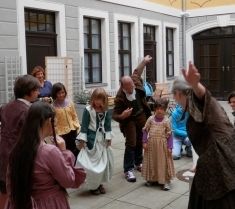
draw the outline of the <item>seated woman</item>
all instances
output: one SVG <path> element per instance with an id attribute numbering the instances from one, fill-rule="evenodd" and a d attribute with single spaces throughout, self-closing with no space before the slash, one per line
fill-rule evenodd
<path id="1" fill-rule="evenodd" d="M 52 85 L 50 81 L 45 80 L 45 73 L 44 69 L 40 66 L 36 66 L 33 70 L 31 74 L 31 75 L 35 77 L 39 80 L 41 87 L 39 90 L 39 94 L 37 99 L 36 100 L 36 101 L 40 101 L 52 103 L 53 101 L 52 96 L 51 98 L 51 93 Z"/>
<path id="2" fill-rule="evenodd" d="M 51 105 L 45 102 L 36 102 L 31 105 L 27 114 L 17 142 L 10 154 L 8 171 L 7 176 L 7 193 L 9 196 L 5 209 L 11 209 L 18 208 L 27 209 L 31 208 L 40 209 L 66 209 L 70 208 L 67 199 L 68 195 L 65 188 L 78 188 L 85 180 L 86 175 L 83 168 L 74 167 L 75 158 L 72 152 L 66 149 L 65 141 L 60 137 L 55 135 L 55 128 L 56 122 L 55 113 Z M 45 143 L 44 138 L 53 134 L 53 140 L 55 145 Z"/>

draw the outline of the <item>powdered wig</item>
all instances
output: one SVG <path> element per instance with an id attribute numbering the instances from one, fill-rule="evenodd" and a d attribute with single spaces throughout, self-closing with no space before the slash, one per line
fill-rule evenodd
<path id="1" fill-rule="evenodd" d="M 168 106 L 169 100 L 168 100 L 165 98 L 160 98 L 156 100 L 154 104 L 154 111 L 159 107 L 165 108 L 163 109 L 166 110 Z"/>
<path id="2" fill-rule="evenodd" d="M 185 95 L 188 95 L 186 94 L 190 91 L 188 90 L 192 90 L 192 88 L 190 84 L 185 80 L 183 76 L 178 76 L 174 81 L 172 85 L 171 92 L 173 95 L 176 91 L 176 90 L 180 92 Z"/>

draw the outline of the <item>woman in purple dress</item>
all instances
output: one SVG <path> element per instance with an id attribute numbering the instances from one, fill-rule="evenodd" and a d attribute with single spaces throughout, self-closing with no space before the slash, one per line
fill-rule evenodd
<path id="1" fill-rule="evenodd" d="M 70 208 L 67 199 L 67 193 L 65 188 L 78 188 L 85 180 L 86 175 L 84 169 L 77 167 L 73 167 L 75 158 L 72 152 L 66 149 L 64 140 L 60 137 L 55 136 L 55 131 L 54 127 L 56 122 L 55 113 L 51 105 L 45 102 L 36 102 L 30 107 L 21 131 L 18 142 L 17 142 L 10 155 L 7 179 L 7 190 L 9 197 L 7 202 L 6 209 L 68 209 Z M 53 133 L 55 145 L 45 143 L 43 139 Z"/>

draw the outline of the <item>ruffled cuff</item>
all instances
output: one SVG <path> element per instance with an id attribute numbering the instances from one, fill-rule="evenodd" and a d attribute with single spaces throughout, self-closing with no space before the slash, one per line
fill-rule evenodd
<path id="1" fill-rule="evenodd" d="M 75 138 L 78 140 L 82 140 L 86 142 L 87 142 L 87 133 L 84 133 L 80 132 L 78 136 Z"/>
<path id="2" fill-rule="evenodd" d="M 105 138 L 106 140 L 110 140 L 114 138 L 114 136 L 113 132 L 105 132 Z"/>

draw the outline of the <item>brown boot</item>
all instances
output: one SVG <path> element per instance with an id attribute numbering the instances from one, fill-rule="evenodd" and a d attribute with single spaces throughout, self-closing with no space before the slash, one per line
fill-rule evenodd
<path id="1" fill-rule="evenodd" d="M 100 184 L 100 187 L 99 185 L 98 189 L 100 193 L 101 194 L 105 194 L 106 192 L 106 191 L 102 184 Z"/>
<path id="2" fill-rule="evenodd" d="M 94 195 L 100 195 L 100 190 L 98 189 L 94 189 L 96 190 L 90 190 L 90 193 Z"/>

